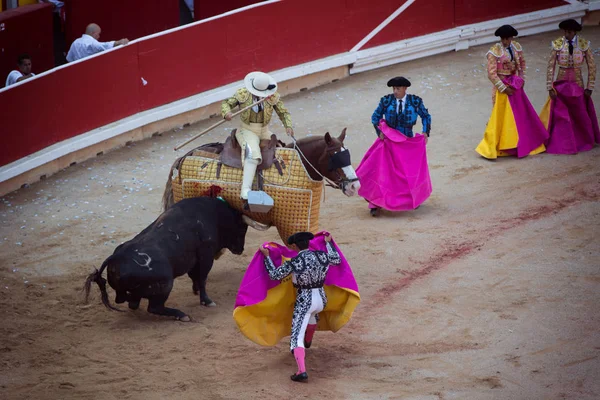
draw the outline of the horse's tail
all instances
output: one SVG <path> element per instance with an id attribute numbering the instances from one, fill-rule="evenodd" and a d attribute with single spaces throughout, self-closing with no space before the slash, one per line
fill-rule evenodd
<path id="1" fill-rule="evenodd" d="M 191 154 L 193 152 L 189 152 L 181 157 L 176 159 L 169 171 L 169 173 L 162 199 L 163 212 L 165 211 L 174 204 L 174 198 L 172 186 L 172 179 L 174 170 L 178 170 L 185 157 Z"/>
<path id="2" fill-rule="evenodd" d="M 96 282 L 100 289 L 102 302 L 108 309 L 119 311 L 123 311 L 115 307 L 110 304 L 106 287 L 107 282 L 102 276 L 103 271 L 107 267 L 109 262 L 113 258 L 111 256 L 106 259 L 99 270 L 95 269 L 95 271 L 88 276 L 86 280 L 84 285 L 85 297 L 85 301 L 87 304 L 88 300 L 92 282 Z"/>

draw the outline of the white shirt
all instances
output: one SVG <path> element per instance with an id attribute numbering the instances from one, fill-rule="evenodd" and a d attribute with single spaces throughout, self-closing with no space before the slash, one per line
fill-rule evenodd
<path id="1" fill-rule="evenodd" d="M 23 76 L 21 72 L 17 70 L 13 70 L 8 74 L 5 85 L 7 87 L 16 83 L 19 78 Z M 34 72 L 30 75 L 35 76 Z"/>
<path id="2" fill-rule="evenodd" d="M 115 41 L 107 42 L 100 42 L 91 36 L 84 33 L 81 38 L 76 39 L 71 46 L 66 58 L 68 62 L 72 62 L 92 55 L 109 49 L 113 48 Z"/>
<path id="3" fill-rule="evenodd" d="M 401 99 L 397 99 L 396 98 L 397 102 L 396 108 L 397 114 L 399 114 L 404 111 L 406 103 L 406 99 L 407 95 L 405 93 L 405 96 Z M 402 109 L 400 113 L 399 106 L 399 101 L 402 101 Z"/>

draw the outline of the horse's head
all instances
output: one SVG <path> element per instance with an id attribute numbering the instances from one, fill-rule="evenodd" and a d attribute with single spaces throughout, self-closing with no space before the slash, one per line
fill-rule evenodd
<path id="1" fill-rule="evenodd" d="M 324 152 L 319 160 L 319 168 L 321 173 L 336 184 L 346 196 L 354 196 L 358 191 L 360 187 L 360 183 L 355 171 L 351 164 L 351 159 L 349 150 L 345 148 L 343 144 L 346 133 L 346 128 L 344 128 L 341 134 L 337 138 L 331 136 L 328 131 L 323 138 L 326 144 Z"/>

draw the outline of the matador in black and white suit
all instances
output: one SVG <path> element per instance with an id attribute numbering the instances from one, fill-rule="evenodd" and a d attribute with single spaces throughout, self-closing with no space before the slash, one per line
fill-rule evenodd
<path id="1" fill-rule="evenodd" d="M 268 254 L 268 249 L 262 247 L 260 248 L 265 256 L 264 262 L 269 275 L 272 280 L 281 280 L 291 274 L 293 283 L 297 290 L 296 300 L 293 314 L 290 347 L 298 365 L 298 372 L 290 377 L 295 381 L 305 381 L 308 377 L 304 364 L 305 348 L 310 348 L 312 337 L 316 329 L 318 314 L 327 306 L 327 298 L 323 286 L 330 265 L 339 265 L 341 261 L 339 253 L 330 245 L 331 236 L 325 236 L 327 252 L 308 250 L 310 240 L 315 236 L 309 232 L 300 232 L 291 236 L 288 240 L 289 245 L 295 244 L 300 250 L 297 256 L 284 263 L 277 269 Z"/>

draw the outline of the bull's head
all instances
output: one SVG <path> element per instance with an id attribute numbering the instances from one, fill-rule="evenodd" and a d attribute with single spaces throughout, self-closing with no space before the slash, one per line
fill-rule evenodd
<path id="1" fill-rule="evenodd" d="M 271 226 L 265 225 L 253 220 L 245 215 L 241 215 L 240 223 L 239 223 L 235 232 L 229 232 L 228 237 L 228 244 L 227 248 L 234 254 L 238 255 L 242 254 L 244 250 L 245 238 L 247 231 L 249 226 L 253 228 L 262 231 L 266 230 Z"/>

